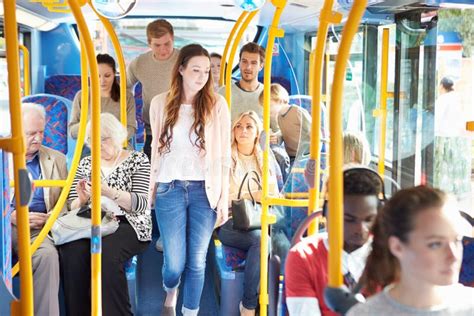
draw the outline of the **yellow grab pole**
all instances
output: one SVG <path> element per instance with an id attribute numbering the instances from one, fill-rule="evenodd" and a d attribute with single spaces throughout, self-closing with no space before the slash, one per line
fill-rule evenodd
<path id="1" fill-rule="evenodd" d="M 309 189 L 309 198 L 308 215 L 316 211 L 319 206 L 320 187 L 319 183 L 321 170 L 320 164 L 321 122 L 321 96 L 323 73 L 323 61 L 325 54 L 325 48 L 329 24 L 332 23 L 340 23 L 342 16 L 340 13 L 332 11 L 333 0 L 326 0 L 320 14 L 319 25 L 315 50 L 313 64 L 315 70 L 311 73 L 315 76 L 311 79 L 312 85 L 310 89 L 312 97 L 312 104 L 311 111 L 312 118 L 310 152 L 310 163 L 314 165 L 314 186 Z M 307 232 L 311 235 L 315 233 L 317 229 L 317 225 L 318 221 L 312 221 Z"/>
<path id="2" fill-rule="evenodd" d="M 219 82 L 219 86 L 222 86 L 224 84 L 224 80 L 226 71 L 226 66 L 230 64 L 231 66 L 233 61 L 234 60 L 229 60 L 229 63 L 227 60 L 228 51 L 232 42 L 232 40 L 234 37 L 235 33 L 240 26 L 241 26 L 242 22 L 247 15 L 248 15 L 248 11 L 243 11 L 236 22 L 235 23 L 232 29 L 226 42 L 221 61 L 220 75 Z M 229 71 L 232 71 L 232 68 L 230 68 Z"/>
<path id="3" fill-rule="evenodd" d="M 92 175 L 92 195 L 91 199 L 92 203 L 92 207 L 91 248 L 91 315 L 102 315 L 101 300 L 101 243 L 100 226 L 101 222 L 100 209 L 100 195 L 101 189 L 100 166 L 100 97 L 98 69 L 93 45 L 90 34 L 83 15 L 78 4 L 75 0 L 68 0 L 69 5 L 77 23 L 79 30 L 82 35 L 82 39 L 85 45 L 90 70 L 91 92 L 91 124 L 92 128 L 91 137 Z"/>
<path id="4" fill-rule="evenodd" d="M 381 71 L 380 104 L 380 108 L 373 111 L 373 115 L 380 118 L 380 130 L 379 151 L 378 172 L 381 177 L 385 176 L 384 175 L 385 169 L 385 155 L 386 135 L 387 113 L 387 97 L 388 65 L 389 43 L 389 28 L 383 28 L 382 47 Z"/>
<path id="5" fill-rule="evenodd" d="M 330 156 L 331 162 L 329 170 L 330 174 L 329 181 L 329 224 L 328 231 L 329 241 L 328 274 L 328 287 L 337 288 L 343 284 L 342 275 L 342 267 L 341 263 L 343 240 L 343 191 L 342 166 L 343 162 L 342 117 L 342 100 L 345 71 L 353 38 L 357 31 L 360 20 L 367 4 L 367 0 L 354 0 L 354 2 L 342 34 L 342 38 L 338 52 L 335 67 L 333 83 L 331 94 L 330 123 L 330 135 L 331 139 L 330 150 Z"/>
<path id="6" fill-rule="evenodd" d="M 81 156 L 85 135 L 85 129 L 87 122 L 88 105 L 89 101 L 88 92 L 88 82 L 87 59 L 85 54 L 81 54 L 81 103 L 80 126 L 76 146 L 68 176 L 66 180 L 37 180 L 33 182 L 36 187 L 56 186 L 59 187 L 64 186 L 56 204 L 52 210 L 50 216 L 39 234 L 31 246 L 31 253 L 33 254 L 38 248 L 46 237 L 51 228 L 59 215 L 66 201 L 76 173 Z M 20 268 L 18 262 L 12 269 L 12 276 L 15 276 L 19 272 Z M 81 39 L 81 52 L 85 51 L 83 42 Z"/>
<path id="7" fill-rule="evenodd" d="M 15 197 L 17 218 L 18 238 L 19 262 L 23 272 L 20 279 L 20 287 L 21 297 L 19 301 L 12 301 L 11 308 L 13 315 L 33 315 L 33 290 L 32 265 L 30 247 L 30 237 L 28 207 L 28 201 L 25 197 L 19 179 L 27 174 L 25 154 L 26 150 L 23 133 L 20 94 L 20 78 L 17 25 L 15 0 L 3 0 L 4 12 L 4 21 L 9 91 L 9 104 L 11 120 L 12 138 L 1 143 L 2 148 L 6 147 L 13 155 L 14 170 L 15 186 Z"/>
<path id="8" fill-rule="evenodd" d="M 24 96 L 27 96 L 31 94 L 30 81 L 31 76 L 30 75 L 31 71 L 30 70 L 30 55 L 28 50 L 25 46 L 20 44 L 19 47 L 23 54 L 23 63 L 24 83 Z"/>
<path id="9" fill-rule="evenodd" d="M 269 301 L 268 294 L 268 236 L 267 232 L 270 224 L 276 223 L 276 219 L 274 215 L 270 215 L 268 211 L 269 203 L 272 198 L 268 197 L 269 153 L 270 147 L 268 134 L 270 136 L 270 96 L 271 72 L 273 49 L 276 37 L 282 38 L 285 30 L 278 28 L 280 18 L 283 10 L 287 2 L 286 0 L 272 0 L 273 7 L 275 5 L 275 10 L 272 22 L 269 28 L 267 43 L 265 53 L 264 78 L 264 97 L 263 118 L 264 136 L 265 146 L 263 154 L 262 189 L 262 211 L 261 220 L 262 224 L 261 228 L 263 233 L 261 235 L 261 250 L 260 263 L 261 267 L 260 278 L 260 292 L 259 296 L 260 308 L 260 315 L 267 315 L 267 310 Z"/>
<path id="10" fill-rule="evenodd" d="M 225 97 L 228 104 L 229 108 L 231 108 L 231 85 L 232 65 L 236 52 L 239 43 L 244 31 L 246 30 L 249 24 L 253 18 L 260 10 L 257 10 L 250 13 L 245 19 L 235 38 L 230 51 L 229 61 L 227 64 L 229 71 L 226 71 L 225 76 Z"/>
<path id="11" fill-rule="evenodd" d="M 126 71 L 125 62 L 122 49 L 118 38 L 114 29 L 112 25 L 108 19 L 99 14 L 89 0 L 89 5 L 99 18 L 105 27 L 108 34 L 111 40 L 115 50 L 119 67 L 120 79 L 120 120 L 123 126 L 127 129 L 127 123 L 126 84 Z M 123 146 L 125 149 L 128 145 L 128 138 L 124 142 Z"/>

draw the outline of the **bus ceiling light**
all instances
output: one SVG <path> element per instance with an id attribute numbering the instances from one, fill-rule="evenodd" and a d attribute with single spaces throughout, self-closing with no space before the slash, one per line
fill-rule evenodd
<path id="1" fill-rule="evenodd" d="M 37 30 L 44 31 L 49 31 L 53 29 L 59 25 L 54 22 L 49 21 L 29 11 L 17 6 L 16 12 L 17 18 L 17 23 L 22 24 Z M 0 0 L 0 16 L 4 16 L 3 7 L 3 2 L 4 1 Z"/>
<path id="2" fill-rule="evenodd" d="M 265 3 L 265 0 L 235 0 L 236 6 L 240 7 L 241 8 L 245 11 L 251 12 L 254 11 L 261 9 Z"/>

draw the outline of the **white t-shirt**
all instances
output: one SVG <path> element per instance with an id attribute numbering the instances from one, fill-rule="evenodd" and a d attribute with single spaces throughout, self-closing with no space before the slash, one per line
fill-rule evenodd
<path id="1" fill-rule="evenodd" d="M 192 105 L 188 104 L 181 104 L 178 119 L 173 129 L 173 134 L 170 146 L 170 152 L 163 154 L 162 163 L 163 168 L 160 168 L 157 178 L 157 182 L 168 183 L 174 180 L 204 181 L 205 177 L 205 155 L 196 144 L 197 135 L 191 128 L 194 121 L 194 111 Z"/>

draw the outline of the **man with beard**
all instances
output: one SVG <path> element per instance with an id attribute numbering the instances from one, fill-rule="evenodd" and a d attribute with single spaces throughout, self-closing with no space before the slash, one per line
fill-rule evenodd
<path id="1" fill-rule="evenodd" d="M 237 82 L 231 83 L 231 99 L 230 103 L 231 107 L 231 120 L 233 121 L 238 117 L 240 113 L 248 111 L 255 111 L 262 120 L 263 118 L 263 109 L 259 104 L 259 98 L 260 94 L 263 90 L 263 85 L 258 80 L 258 73 L 262 70 L 265 57 L 265 51 L 262 47 L 255 43 L 249 42 L 242 47 L 239 54 L 239 67 L 241 74 L 241 79 Z M 218 90 L 221 95 L 225 96 L 225 85 Z"/>

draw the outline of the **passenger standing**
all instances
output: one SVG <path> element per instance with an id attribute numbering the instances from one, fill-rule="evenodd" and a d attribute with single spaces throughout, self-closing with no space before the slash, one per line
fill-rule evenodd
<path id="1" fill-rule="evenodd" d="M 68 174 L 66 164 L 66 158 L 62 153 L 42 145 L 46 121 L 46 114 L 43 106 L 31 103 L 22 104 L 23 125 L 26 147 L 26 167 L 33 180 L 65 180 Z M 60 278 L 59 258 L 57 249 L 51 239 L 46 237 L 32 256 L 34 304 L 34 314 L 38 316 L 59 316 L 59 302 L 58 298 Z M 34 241 L 44 226 L 59 198 L 62 189 L 58 187 L 38 187 L 34 190 L 29 206 L 29 221 L 31 242 Z M 12 241 L 13 251 L 18 253 L 17 219 L 15 205 L 12 205 L 11 221 L 12 225 Z M 64 204 L 62 212 L 66 212 L 66 204 Z"/>
<path id="2" fill-rule="evenodd" d="M 255 171 L 262 179 L 263 165 L 263 152 L 258 141 L 262 130 L 262 123 L 255 112 L 249 111 L 241 114 L 233 124 L 232 132 L 233 134 L 231 151 L 232 159 L 230 179 L 229 208 L 229 217 L 233 216 L 230 211 L 231 201 L 238 199 L 239 188 L 246 174 L 249 173 L 249 177 L 250 192 L 249 193 L 245 183 L 241 198 L 251 199 L 250 193 L 256 201 L 260 201 L 262 191 L 254 181 L 250 181 L 251 179 L 256 177 L 249 172 Z M 231 218 L 219 229 L 218 234 L 219 238 L 223 244 L 243 250 L 247 252 L 244 274 L 244 294 L 240 306 L 241 315 L 249 316 L 254 315 L 257 306 L 260 280 L 260 251 L 261 229 L 246 231 L 233 230 L 233 222 Z M 269 180 L 269 189 L 270 195 L 277 197 L 279 193 L 277 185 L 277 180 L 275 176 L 275 172 L 271 170 Z"/>
<path id="3" fill-rule="evenodd" d="M 220 54 L 216 53 L 212 53 L 210 54 L 211 58 L 211 71 L 214 85 L 214 89 L 216 90 L 220 87 L 219 83 L 220 75 L 221 61 L 222 57 Z"/>
<path id="4" fill-rule="evenodd" d="M 116 74 L 116 64 L 114 59 L 108 54 L 98 54 L 96 58 L 98 65 L 100 85 L 101 103 L 101 113 L 105 112 L 113 114 L 119 121 L 121 117 L 120 102 L 120 86 Z M 127 139 L 131 138 L 135 135 L 137 126 L 136 121 L 136 114 L 135 101 L 132 94 L 127 91 L 126 98 L 127 122 Z M 70 134 L 72 138 L 76 139 L 79 131 L 81 107 L 81 91 L 79 91 L 74 98 L 71 119 L 69 124 Z M 90 103 L 89 101 L 88 121 L 91 116 Z"/>
<path id="5" fill-rule="evenodd" d="M 153 98 L 150 109 L 150 119 L 152 131 L 154 136 L 152 144 L 152 168 L 150 186 L 150 201 L 155 201 L 155 209 L 164 249 L 163 286 L 167 294 L 161 315 L 175 315 L 179 284 L 183 273 L 184 284 L 183 315 L 197 315 L 204 283 L 207 250 L 215 225 L 223 224 L 227 219 L 228 213 L 230 143 L 230 120 L 227 104 L 222 96 L 214 94 L 210 77 L 210 58 L 208 52 L 197 43 L 182 47 L 173 71 L 170 90 Z"/>
<path id="6" fill-rule="evenodd" d="M 383 191 L 383 181 L 375 171 L 362 166 L 352 166 L 343 172 L 344 236 L 342 263 L 345 284 L 352 290 L 364 270 L 366 260 L 371 248 L 370 227 L 376 216 L 380 203 L 379 198 Z M 323 237 L 317 235 L 306 239 L 297 243 L 290 251 L 287 258 L 285 270 L 285 278 L 287 305 L 291 316 L 316 315 L 338 315 L 329 309 L 324 300 L 324 289 L 327 285 L 328 279 L 328 241 L 327 236 Z"/>
<path id="7" fill-rule="evenodd" d="M 127 88 L 131 91 L 136 83 L 140 82 L 142 86 L 143 110 L 143 119 L 145 126 L 145 137 L 144 152 L 150 160 L 151 156 L 152 130 L 150 124 L 150 102 L 155 96 L 168 90 L 170 86 L 172 70 L 180 51 L 174 47 L 174 31 L 172 26 L 167 20 L 159 19 L 148 24 L 146 32 L 148 44 L 152 50 L 140 55 L 133 60 L 130 64 L 127 71 Z"/>
<path id="8" fill-rule="evenodd" d="M 242 47 L 239 54 L 239 67 L 241 74 L 241 79 L 237 82 L 231 82 L 231 117 L 232 121 L 239 117 L 240 113 L 248 111 L 255 111 L 262 120 L 263 116 L 263 110 L 259 105 L 259 96 L 263 90 L 263 85 L 258 80 L 258 73 L 263 69 L 265 57 L 265 51 L 262 47 L 255 43 L 249 42 Z M 219 89 L 219 93 L 225 96 L 225 85 Z"/>
<path id="9" fill-rule="evenodd" d="M 374 240 L 362 280 L 368 291 L 373 294 L 379 287 L 384 287 L 383 291 L 372 297 L 365 303 L 354 306 L 347 314 L 348 316 L 365 315 L 441 315 L 474 316 L 474 288 L 461 286 L 458 281 L 463 250 L 462 241 L 463 232 L 461 228 L 464 220 L 460 216 L 456 203 L 440 190 L 422 186 L 398 191 L 377 216 L 372 231 Z"/>

